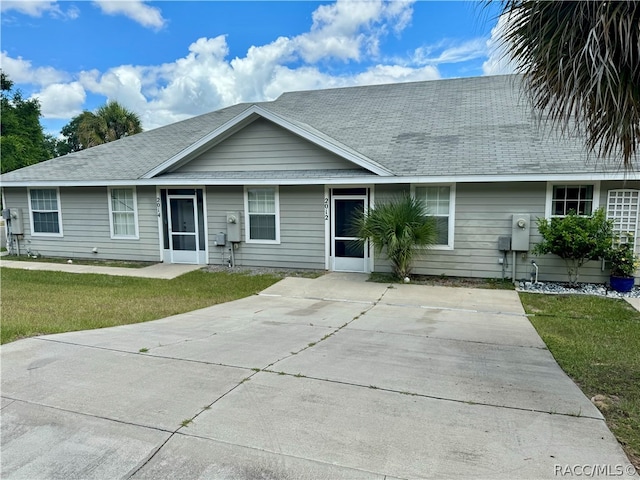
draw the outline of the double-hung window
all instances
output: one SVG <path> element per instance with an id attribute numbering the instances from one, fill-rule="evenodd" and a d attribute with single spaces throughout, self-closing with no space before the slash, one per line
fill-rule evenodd
<path id="1" fill-rule="evenodd" d="M 136 192 L 134 188 L 108 188 L 111 238 L 134 239 L 138 239 L 137 203 Z"/>
<path id="2" fill-rule="evenodd" d="M 29 199 L 31 230 L 33 236 L 62 236 L 62 225 L 60 207 L 58 196 L 58 190 L 54 188 L 49 189 L 29 189 Z"/>
<path id="3" fill-rule="evenodd" d="M 571 212 L 585 216 L 590 216 L 597 209 L 599 184 L 553 183 L 548 183 L 547 190 L 546 217 L 561 217 L 565 216 Z"/>
<path id="4" fill-rule="evenodd" d="M 277 187 L 245 187 L 245 217 L 247 221 L 245 232 L 247 242 L 264 243 L 280 243 L 279 220 L 279 193 Z"/>
<path id="5" fill-rule="evenodd" d="M 433 248 L 442 249 L 453 249 L 454 239 L 455 188 L 455 184 L 449 185 L 415 186 L 413 190 L 413 194 L 417 199 L 421 199 L 425 203 L 427 210 L 427 214 L 435 218 L 437 237 Z"/>

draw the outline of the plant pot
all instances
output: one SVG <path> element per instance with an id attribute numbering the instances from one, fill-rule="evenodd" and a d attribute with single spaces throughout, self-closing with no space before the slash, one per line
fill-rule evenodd
<path id="1" fill-rule="evenodd" d="M 628 292 L 632 290 L 634 285 L 634 277 L 620 277 L 610 276 L 610 285 L 613 290 L 620 292 Z"/>

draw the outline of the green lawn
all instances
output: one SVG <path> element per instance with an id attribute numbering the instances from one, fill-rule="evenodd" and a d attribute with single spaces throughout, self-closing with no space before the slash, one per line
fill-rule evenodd
<path id="1" fill-rule="evenodd" d="M 520 293 L 520 297 L 527 313 L 533 314 L 530 318 L 534 326 L 563 370 L 569 375 L 590 399 L 600 394 L 600 408 L 610 428 L 636 466 L 640 469 L 640 312 L 636 311 L 626 301 L 581 295 L 547 295 Z"/>
<path id="2" fill-rule="evenodd" d="M 222 272 L 212 273 L 201 271 L 192 272 L 172 280 L 164 280 L 89 274 L 80 274 L 0 268 L 0 297 L 2 301 L 1 344 L 21 338 L 44 334 L 99 328 L 148 321 L 252 295 L 275 283 L 280 277 L 273 275 L 252 275 Z"/>

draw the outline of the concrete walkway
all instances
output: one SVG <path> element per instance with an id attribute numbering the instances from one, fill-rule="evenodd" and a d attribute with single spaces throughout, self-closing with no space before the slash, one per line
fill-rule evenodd
<path id="1" fill-rule="evenodd" d="M 577 466 L 607 466 L 601 473 L 622 471 L 616 478 L 631 478 L 632 467 L 595 407 L 558 366 L 527 319 L 515 291 L 508 291 L 368 283 L 363 275 L 331 274 L 315 279 L 287 278 L 256 296 L 152 322 L 98 330 L 51 335 L 17 341 L 1 347 L 2 389 L 2 478 L 301 479 L 489 478 L 493 479 L 554 478 Z"/>
<path id="2" fill-rule="evenodd" d="M 85 265 L 75 264 L 38 262 L 7 260 L 3 258 L 0 261 L 0 267 L 30 270 L 58 271 L 72 273 L 89 273 L 133 277 L 167 279 L 171 279 L 192 271 L 202 268 L 202 265 L 195 265 L 160 263 L 146 267 L 138 268 L 110 267 L 95 265 Z"/>

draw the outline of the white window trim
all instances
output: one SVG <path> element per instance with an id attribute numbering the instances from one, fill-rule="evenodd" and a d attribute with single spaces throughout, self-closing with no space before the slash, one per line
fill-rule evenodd
<path id="1" fill-rule="evenodd" d="M 545 218 L 549 219 L 553 217 L 560 218 L 564 216 L 552 215 L 552 207 L 553 185 L 593 185 L 594 189 L 593 190 L 592 214 L 600 207 L 600 181 L 548 181 L 546 189 L 545 212 Z"/>
<path id="2" fill-rule="evenodd" d="M 415 198 L 415 191 L 416 187 L 443 187 L 445 186 L 450 188 L 449 209 L 448 234 L 448 245 L 433 245 L 429 247 L 432 250 L 454 250 L 455 219 L 455 215 L 456 207 L 455 203 L 456 195 L 456 183 L 439 183 L 437 184 L 411 184 L 410 190 L 411 196 Z"/>
<path id="3" fill-rule="evenodd" d="M 261 244 L 280 244 L 280 216 L 279 193 L 279 186 L 269 185 L 250 185 L 244 187 L 244 195 L 245 241 L 246 243 Z M 275 204 L 275 224 L 276 236 L 275 240 L 268 240 L 250 239 L 250 219 L 248 199 L 248 191 L 253 188 L 272 188 L 276 191 L 274 196 Z"/>
<path id="4" fill-rule="evenodd" d="M 60 194 L 59 187 L 35 187 L 33 188 L 28 188 L 28 196 L 29 216 L 31 236 L 38 237 L 63 237 L 62 210 L 61 198 Z M 31 193 L 32 190 L 55 190 L 56 194 L 58 221 L 59 233 L 39 232 L 35 232 L 34 225 L 34 217 L 32 208 Z"/>
<path id="5" fill-rule="evenodd" d="M 137 190 L 135 186 L 133 187 L 117 186 L 119 187 L 107 187 L 107 198 L 109 215 L 110 235 L 111 239 L 135 240 L 139 239 L 138 217 L 137 194 Z M 134 219 L 134 225 L 135 235 L 117 235 L 114 233 L 113 214 L 111 196 L 111 191 L 114 190 L 124 190 L 129 189 L 133 191 Z"/>

